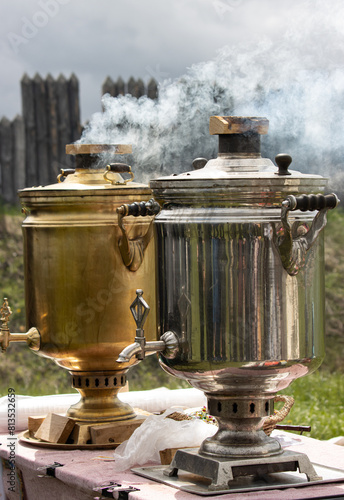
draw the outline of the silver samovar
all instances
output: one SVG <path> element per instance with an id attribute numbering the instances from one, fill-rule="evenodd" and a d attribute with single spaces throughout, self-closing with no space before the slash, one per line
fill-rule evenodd
<path id="1" fill-rule="evenodd" d="M 188 382 L 206 393 L 209 413 L 216 417 L 219 428 L 216 434 L 203 442 L 199 450 L 179 450 L 165 475 L 176 476 L 179 469 L 211 478 L 210 490 L 227 490 L 229 482 L 239 475 L 296 470 L 306 473 L 308 480 L 320 479 L 305 454 L 282 451 L 278 441 L 266 435 L 262 429 L 265 418 L 273 413 L 273 401 L 277 392 L 288 387 L 293 380 L 316 370 L 324 359 L 324 272 L 323 233 L 328 209 L 334 208 L 339 201 L 335 195 L 322 195 L 327 182 L 322 176 L 304 174 L 288 169 L 292 157 L 278 154 L 276 161 L 278 168 L 268 159 L 262 158 L 260 152 L 260 135 L 268 132 L 268 122 L 265 118 L 227 117 L 212 116 L 210 120 L 210 134 L 219 135 L 219 154 L 217 159 L 195 161 L 196 170 L 157 179 L 150 182 L 154 198 L 162 207 L 155 219 L 157 242 L 158 290 L 159 307 L 158 328 L 161 339 L 158 347 L 160 364 L 165 371 Z M 151 350 L 150 343 L 137 336 L 136 342 L 121 353 L 119 361 L 128 361 L 133 354 L 143 359 L 145 349 Z M 143 298 L 140 291 L 137 301 Z"/>

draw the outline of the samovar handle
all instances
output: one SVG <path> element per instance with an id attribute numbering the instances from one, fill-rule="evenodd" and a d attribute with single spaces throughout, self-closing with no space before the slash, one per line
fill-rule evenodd
<path id="1" fill-rule="evenodd" d="M 137 271 L 141 265 L 144 257 L 145 250 L 153 236 L 152 220 L 144 236 L 134 239 L 129 239 L 128 235 L 123 222 L 123 218 L 127 216 L 153 216 L 158 214 L 160 210 L 160 206 L 153 198 L 147 202 L 135 202 L 131 204 L 126 204 L 117 208 L 118 220 L 118 226 L 122 233 L 122 237 L 119 242 L 119 248 L 123 262 L 130 271 Z"/>
<path id="2" fill-rule="evenodd" d="M 118 358 L 116 361 L 119 363 L 129 362 L 133 356 L 136 356 L 137 360 L 143 360 L 147 353 L 161 352 L 165 358 L 174 359 L 179 349 L 179 343 L 178 338 L 174 332 L 168 331 L 161 336 L 159 341 L 146 341 L 143 326 L 146 320 L 150 310 L 149 306 L 142 296 L 144 292 L 140 289 L 136 290 L 137 296 L 130 307 L 133 316 L 137 327 L 136 330 L 135 342 L 127 347 L 120 353 Z"/>
<path id="3" fill-rule="evenodd" d="M 35 327 L 31 328 L 25 333 L 10 333 L 9 326 L 8 328 L 9 319 L 12 314 L 11 308 L 9 306 L 7 298 L 4 298 L 3 304 L 0 310 L 1 315 L 0 319 L 1 323 L 0 336 L 0 344 L 2 352 L 6 352 L 8 346 L 10 342 L 26 342 L 28 346 L 31 350 L 38 351 L 40 348 L 40 344 L 41 340 L 39 331 Z"/>
<path id="4" fill-rule="evenodd" d="M 57 177 L 57 179 L 59 183 L 64 182 L 64 181 L 68 175 L 71 175 L 75 173 L 75 169 L 69 168 L 67 169 L 62 169 L 61 168 L 60 173 Z"/>
<path id="5" fill-rule="evenodd" d="M 281 216 L 282 228 L 282 234 L 279 238 L 278 247 L 283 266 L 290 275 L 296 275 L 305 263 L 306 254 L 315 242 L 319 234 L 324 228 L 327 222 L 327 211 L 336 207 L 339 203 L 338 197 L 333 193 L 328 195 L 316 194 L 312 194 L 308 195 L 304 194 L 297 197 L 290 195 L 282 202 Z M 288 218 L 289 211 L 296 211 L 294 210 L 307 211 L 319 210 L 312 223 L 311 227 L 308 231 L 304 230 L 303 234 L 293 238 L 292 228 Z"/>
<path id="6" fill-rule="evenodd" d="M 110 184 L 117 185 L 126 184 L 134 180 L 134 175 L 131 169 L 131 166 L 127 164 L 121 163 L 111 163 L 106 166 L 106 170 L 103 176 L 106 181 L 112 183 Z M 119 174 L 126 173 L 130 174 L 130 178 L 126 179 L 120 178 L 122 177 L 117 175 L 115 179 L 112 179 L 110 174 L 111 172 Z M 122 180 L 118 180 L 118 177 L 121 179 Z"/>

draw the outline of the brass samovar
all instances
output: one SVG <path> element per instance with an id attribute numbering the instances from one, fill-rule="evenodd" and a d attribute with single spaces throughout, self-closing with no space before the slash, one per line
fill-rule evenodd
<path id="1" fill-rule="evenodd" d="M 133 176 L 130 166 L 120 163 L 104 164 L 104 155 L 131 154 L 131 146 L 74 144 L 66 146 L 66 153 L 76 155 L 76 168 L 62 171 L 57 184 L 22 189 L 18 194 L 26 217 L 23 222 L 26 320 L 29 330 L 28 334 L 10 334 L 8 326 L 10 308 L 5 300 L 2 312 L 1 344 L 4 351 L 11 341 L 25 341 L 39 355 L 53 360 L 72 374 L 72 386 L 81 393 L 81 401 L 69 409 L 68 416 L 87 422 L 104 422 L 135 418 L 133 408 L 117 399 L 117 393 L 126 383 L 126 373 L 132 362 L 125 365 L 116 363 L 117 356 L 131 338 L 131 316 L 129 308 L 138 285 L 144 288 L 153 310 L 145 328 L 151 341 L 156 337 L 155 299 L 155 249 L 152 226 L 153 207 L 148 208 L 140 220 L 117 213 L 117 208 L 125 203 L 148 201 L 152 191 L 145 185 L 132 182 Z"/>
<path id="2" fill-rule="evenodd" d="M 157 179 L 150 182 L 154 198 L 162 207 L 155 219 L 157 247 L 159 322 L 160 344 L 157 348 L 162 369 L 206 393 L 209 413 L 216 417 L 219 428 L 215 435 L 205 440 L 198 451 L 179 450 L 165 476 L 177 476 L 178 469 L 211 478 L 210 490 L 225 490 L 238 476 L 297 470 L 305 473 L 310 481 L 320 479 L 306 456 L 282 451 L 279 441 L 266 435 L 262 428 L 265 419 L 272 414 L 275 394 L 288 386 L 292 381 L 317 369 L 324 358 L 324 275 L 323 232 L 327 211 L 338 204 L 336 195 L 322 195 L 327 181 L 319 175 L 304 174 L 290 169 L 291 157 L 283 154 L 276 157 L 277 166 L 260 154 L 260 136 L 268 131 L 268 120 L 264 118 L 215 116 L 210 118 L 210 133 L 219 136 L 219 154 L 217 159 L 195 161 L 196 170 Z M 119 361 L 128 362 L 133 354 L 142 357 L 151 344 L 140 338 L 120 354 Z M 147 470 L 141 473 L 155 479 Z M 136 300 L 142 300 L 142 290 Z"/>

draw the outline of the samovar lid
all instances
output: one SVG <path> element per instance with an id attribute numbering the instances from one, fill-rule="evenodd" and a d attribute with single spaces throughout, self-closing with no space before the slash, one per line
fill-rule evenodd
<path id="1" fill-rule="evenodd" d="M 247 206 L 271 206 L 280 205 L 287 195 L 320 192 L 324 190 L 327 180 L 320 175 L 304 174 L 288 168 L 292 160 L 289 155 L 281 154 L 276 156 L 277 167 L 270 159 L 261 157 L 260 148 L 260 136 L 268 132 L 269 121 L 262 117 L 212 116 L 210 120 L 209 129 L 210 135 L 219 135 L 219 150 L 217 158 L 208 161 L 204 159 L 196 159 L 193 163 L 195 170 L 163 177 L 149 181 L 155 199 L 162 204 L 167 203 L 200 206 L 206 205 Z"/>
<path id="2" fill-rule="evenodd" d="M 121 202 L 125 202 L 125 196 L 150 195 L 151 191 L 147 185 L 133 182 L 134 176 L 130 166 L 124 163 L 109 163 L 108 160 L 114 155 L 121 155 L 133 153 L 131 145 L 109 144 L 81 144 L 76 143 L 66 145 L 66 154 L 75 155 L 75 169 L 68 168 L 62 169 L 57 182 L 46 186 L 36 186 L 23 189 L 18 192 L 22 201 L 47 198 L 51 200 L 55 199 L 57 204 L 63 204 L 66 197 L 72 204 L 74 197 L 76 202 L 81 198 L 98 196 L 105 197 L 121 197 Z"/>

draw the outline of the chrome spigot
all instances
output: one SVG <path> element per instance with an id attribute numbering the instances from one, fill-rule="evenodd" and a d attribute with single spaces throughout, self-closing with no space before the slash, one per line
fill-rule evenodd
<path id="1" fill-rule="evenodd" d="M 133 356 L 136 356 L 137 360 L 143 360 L 147 353 L 161 352 L 165 358 L 173 359 L 176 355 L 179 349 L 179 344 L 178 339 L 175 333 L 171 331 L 166 332 L 161 336 L 159 341 L 151 341 L 147 342 L 144 333 L 143 326 L 146 320 L 150 310 L 149 306 L 142 296 L 144 291 L 138 289 L 136 292 L 137 296 L 130 307 L 133 316 L 137 327 L 136 331 L 135 342 L 124 349 L 119 355 L 117 362 L 122 363 L 129 362 Z"/>
<path id="2" fill-rule="evenodd" d="M 1 315 L 0 319 L 1 323 L 0 334 L 0 345 L 2 352 L 6 352 L 8 346 L 10 342 L 26 342 L 28 346 L 31 350 L 38 351 L 40 348 L 40 336 L 39 332 L 35 327 L 31 328 L 25 333 L 10 333 L 9 326 L 8 328 L 9 319 L 12 313 L 11 309 L 9 306 L 7 298 L 4 298 L 3 304 L 0 310 Z"/>

